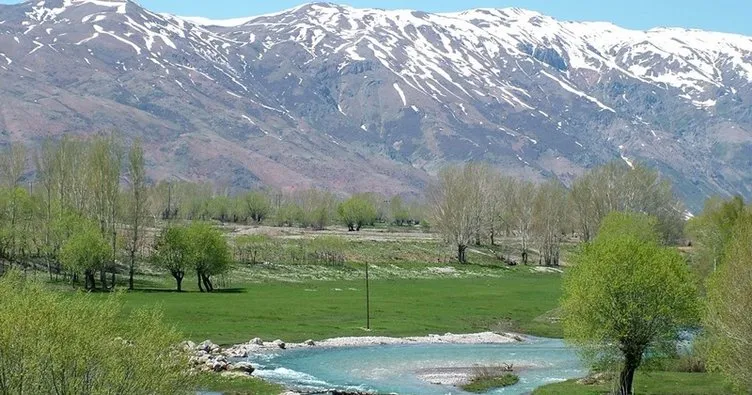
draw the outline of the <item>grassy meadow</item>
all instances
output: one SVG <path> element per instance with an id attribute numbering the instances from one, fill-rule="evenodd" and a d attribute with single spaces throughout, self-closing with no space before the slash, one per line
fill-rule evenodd
<path id="1" fill-rule="evenodd" d="M 236 228 L 225 230 L 232 240 L 250 232 L 271 234 L 269 241 L 278 251 L 261 253 L 256 264 L 237 264 L 230 273 L 217 280 L 219 290 L 213 293 L 200 293 L 194 277 L 190 272 L 183 283 L 184 292 L 177 293 L 171 276 L 145 270 L 137 277 L 137 290 L 121 294 L 126 312 L 145 306 L 159 306 L 164 313 L 165 319 L 183 333 L 185 338 L 198 342 L 208 339 L 224 345 L 246 342 L 257 336 L 265 340 L 281 339 L 287 342 L 299 342 L 309 339 L 319 340 L 332 337 L 377 335 L 404 336 L 489 331 L 507 331 L 547 337 L 563 337 L 562 328 L 558 320 L 558 308 L 561 295 L 562 271 L 520 265 L 508 266 L 502 258 L 518 259 L 520 251 L 519 240 L 503 239 L 500 246 L 469 247 L 469 264 L 458 264 L 453 258 L 453 252 L 431 234 L 415 232 L 397 232 L 387 229 L 358 232 L 310 232 L 297 229 L 264 228 Z M 720 376 L 708 373 L 660 372 L 639 372 L 634 383 L 637 394 L 725 394 L 731 392 Z M 279 394 L 280 387 L 258 380 L 241 380 L 208 375 L 200 379 L 201 389 L 229 394 Z M 285 255 L 310 247 L 308 241 L 323 238 L 335 243 L 343 258 L 342 262 L 326 263 L 284 261 Z M 611 384 L 582 385 L 573 380 L 540 388 L 534 394 L 605 394 L 610 392 Z M 365 264 L 369 265 L 371 314 L 371 329 L 366 331 L 365 288 Z M 564 263 L 576 246 L 569 244 L 563 250 Z M 532 250 L 530 261 L 537 262 L 537 254 Z M 93 294 L 104 299 L 107 294 Z"/>

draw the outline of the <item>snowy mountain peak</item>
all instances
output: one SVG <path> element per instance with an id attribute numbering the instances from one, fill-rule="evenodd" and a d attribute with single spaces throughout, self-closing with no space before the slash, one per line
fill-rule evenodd
<path id="1" fill-rule="evenodd" d="M 740 193 L 751 197 L 752 110 L 752 39 L 744 36 L 675 28 L 628 30 L 607 22 L 563 21 L 521 8 L 477 9 L 452 13 L 431 13 L 409 10 L 361 9 L 329 3 L 309 3 L 278 13 L 220 21 L 155 13 L 127 0 L 48 0 L 0 6 L 0 145 L 19 136 L 38 142 L 46 134 L 91 133 L 114 127 L 151 142 L 159 159 L 157 174 L 193 179 L 221 179 L 229 185 L 245 187 L 261 183 L 283 187 L 317 186 L 352 191 L 375 190 L 393 193 L 416 191 L 429 173 L 452 161 L 481 160 L 492 162 L 509 173 L 534 178 L 555 177 L 567 182 L 586 168 L 615 158 L 629 164 L 644 160 L 670 176 L 695 210 L 708 193 Z"/>

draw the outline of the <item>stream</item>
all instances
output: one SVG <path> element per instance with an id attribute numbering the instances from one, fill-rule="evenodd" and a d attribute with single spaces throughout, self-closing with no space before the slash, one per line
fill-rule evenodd
<path id="1" fill-rule="evenodd" d="M 290 350 L 268 355 L 255 355 L 248 360 L 258 367 L 254 375 L 299 391 L 312 391 L 331 390 L 419 395 L 467 394 L 451 384 L 452 379 L 471 370 L 474 365 L 489 366 L 504 364 L 513 364 L 520 381 L 517 385 L 490 391 L 489 394 L 526 394 L 543 385 L 583 376 L 587 373 L 574 351 L 558 339 L 530 338 L 526 342 L 502 344 L 437 344 L 387 345 L 341 348 L 315 348 Z"/>

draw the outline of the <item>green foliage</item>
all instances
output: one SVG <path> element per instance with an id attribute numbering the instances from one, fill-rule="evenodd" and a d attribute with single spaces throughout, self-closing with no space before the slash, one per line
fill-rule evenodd
<path id="1" fill-rule="evenodd" d="M 293 202 L 287 202 L 282 204 L 277 211 L 275 220 L 277 226 L 283 226 L 290 227 L 295 225 L 299 218 L 303 217 L 303 213 L 301 208 Z"/>
<path id="2" fill-rule="evenodd" d="M 360 195 L 356 195 L 341 203 L 338 207 L 338 214 L 350 231 L 360 231 L 361 228 L 366 225 L 373 225 L 377 217 L 377 210 L 371 200 L 364 196 Z"/>
<path id="3" fill-rule="evenodd" d="M 654 242 L 660 239 L 657 227 L 658 222 L 656 218 L 645 214 L 636 213 L 612 212 L 604 220 L 600 226 L 598 241 L 602 243 L 608 242 L 614 239 L 614 243 L 625 238 L 634 239 L 648 243 Z"/>
<path id="4" fill-rule="evenodd" d="M 12 262 L 17 261 L 24 262 L 33 249 L 39 247 L 38 230 L 40 208 L 41 204 L 39 200 L 29 194 L 25 189 L 17 187 L 6 189 L 0 188 L 0 259 L 5 259 Z"/>
<path id="5" fill-rule="evenodd" d="M 234 244 L 234 258 L 236 262 L 243 264 L 254 264 L 273 261 L 279 246 L 274 239 L 266 235 L 260 234 L 256 235 L 244 235 L 236 238 Z"/>
<path id="6" fill-rule="evenodd" d="M 687 226 L 687 232 L 693 240 L 696 250 L 693 261 L 693 268 L 698 274 L 701 279 L 707 279 L 717 268 L 721 264 L 728 245 L 732 240 L 738 221 L 743 218 L 746 210 L 743 199 L 738 196 L 728 200 L 722 200 L 718 198 L 712 198 L 706 201 L 703 212 L 690 220 Z"/>
<path id="7" fill-rule="evenodd" d="M 224 274 L 230 269 L 231 261 L 231 253 L 226 239 L 220 231 L 206 224 L 200 223 L 193 223 L 186 230 L 186 236 L 188 241 L 189 251 L 188 255 L 192 266 L 196 271 L 199 276 L 203 278 L 204 285 L 207 286 L 207 291 L 213 290 L 213 286 L 207 281 L 210 277 Z"/>
<path id="8" fill-rule="evenodd" d="M 0 393 L 59 394 L 180 394 L 192 388 L 191 379 L 186 371 L 187 356 L 175 347 L 180 338 L 176 332 L 164 324 L 160 313 L 153 310 L 135 310 L 124 324 L 119 318 L 121 314 L 121 304 L 115 295 L 99 301 L 88 294 L 64 295 L 45 290 L 41 285 L 23 279 L 19 274 L 11 272 L 0 279 L 0 298 L 3 302 L 3 308 L 0 312 Z"/>
<path id="9" fill-rule="evenodd" d="M 425 220 L 424 215 L 425 208 L 422 202 L 415 200 L 410 202 L 406 202 L 398 195 L 388 201 L 388 209 L 391 223 L 398 226 L 422 225 Z M 425 227 L 427 230 L 427 223 Z"/>
<path id="10" fill-rule="evenodd" d="M 271 202 L 267 194 L 260 192 L 250 192 L 244 196 L 244 207 L 246 216 L 250 218 L 254 223 L 259 224 L 267 218 L 272 212 Z"/>
<path id="11" fill-rule="evenodd" d="M 217 392 L 226 395 L 276 395 L 284 393 L 284 388 L 279 385 L 270 383 L 254 377 L 226 377 L 212 372 L 198 374 L 198 389 L 202 391 Z"/>
<path id="12" fill-rule="evenodd" d="M 720 371 L 731 380 L 739 390 L 745 393 L 752 391 L 752 366 L 749 362 L 752 358 L 752 317 L 750 313 L 752 306 L 752 215 L 744 214 L 739 217 L 728 241 L 722 264 L 712 276 L 708 284 L 707 295 L 707 312 L 705 324 L 710 340 L 710 355 L 709 362 L 712 367 Z"/>
<path id="13" fill-rule="evenodd" d="M 670 349 L 679 329 L 696 324 L 699 318 L 699 306 L 693 279 L 684 260 L 676 250 L 661 247 L 656 238 L 657 231 L 651 231 L 653 219 L 637 214 L 612 213 L 605 218 L 599 234 L 592 243 L 583 246 L 574 259 L 574 265 L 565 276 L 564 295 L 562 302 L 565 337 L 582 350 L 585 357 L 593 361 L 610 361 L 623 367 L 622 380 L 625 374 L 630 377 L 639 366 L 645 351 Z"/>
<path id="14" fill-rule="evenodd" d="M 213 219 L 222 222 L 228 222 L 232 220 L 235 213 L 233 205 L 234 202 L 227 196 L 217 196 L 208 201 L 208 211 Z"/>
<path id="15" fill-rule="evenodd" d="M 299 208 L 296 212 L 298 216 L 295 221 L 301 226 L 305 228 L 312 228 L 316 230 L 323 230 L 326 226 L 330 225 L 335 215 L 336 203 L 335 197 L 329 192 L 313 189 L 300 192 L 290 198 Z"/>
<path id="16" fill-rule="evenodd" d="M 236 256 L 239 262 L 253 264 L 263 262 L 270 262 L 278 264 L 301 265 L 315 265 L 342 266 L 345 262 L 344 252 L 346 243 L 342 238 L 334 236 L 322 236 L 309 239 L 301 239 L 282 242 L 264 235 L 240 236 L 236 241 Z"/>
<path id="17" fill-rule="evenodd" d="M 227 241 L 221 232 L 207 224 L 196 222 L 186 227 L 177 226 L 165 228 L 156 240 L 153 261 L 156 266 L 168 270 L 176 280 L 177 290 L 181 290 L 181 282 L 187 272 L 193 270 L 196 274 L 202 291 L 212 292 L 214 288 L 211 277 L 225 274 L 230 268 L 232 259 L 230 250 Z"/>
<path id="18" fill-rule="evenodd" d="M 519 382 L 519 378 L 517 375 L 510 373 L 506 373 L 499 376 L 491 376 L 475 377 L 468 383 L 460 387 L 465 391 L 475 393 L 485 393 L 493 389 L 506 387 L 514 385 Z"/>
<path id="19" fill-rule="evenodd" d="M 77 224 L 80 228 L 68 238 L 63 245 L 60 254 L 60 260 L 64 268 L 73 273 L 82 274 L 85 276 L 86 289 L 91 289 L 95 288 L 94 272 L 103 269 L 110 258 L 111 260 L 110 248 L 98 228 L 91 222 L 84 220 L 79 220 Z M 101 285 L 105 288 L 105 283 Z"/>
<path id="20" fill-rule="evenodd" d="M 196 269 L 210 275 L 217 275 L 225 273 L 230 267 L 231 260 L 227 241 L 222 232 L 215 228 L 205 223 L 193 223 L 187 229 L 187 235 L 191 249 L 191 258 Z"/>
<path id="21" fill-rule="evenodd" d="M 187 271 L 191 269 L 190 251 L 191 247 L 184 227 L 165 227 L 156 239 L 154 249 L 152 256 L 152 261 L 156 267 L 168 271 L 176 281 L 176 285 L 177 291 L 182 291 L 182 283 Z"/>

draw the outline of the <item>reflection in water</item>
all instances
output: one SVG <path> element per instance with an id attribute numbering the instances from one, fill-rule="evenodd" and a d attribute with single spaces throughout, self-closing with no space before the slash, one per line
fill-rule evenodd
<path id="1" fill-rule="evenodd" d="M 584 376 L 586 372 L 573 350 L 564 345 L 561 340 L 534 338 L 524 343 L 467 345 L 446 344 L 394 345 L 325 349 L 317 348 L 293 350 L 270 356 L 255 356 L 250 360 L 260 368 L 253 374 L 290 387 L 303 390 L 333 389 L 419 395 L 450 394 L 464 394 L 464 392 L 450 384 L 452 379 L 465 373 L 474 365 L 497 365 L 503 363 L 512 363 L 519 371 L 520 383 L 514 386 L 489 392 L 493 394 L 525 394 L 544 384 Z"/>

